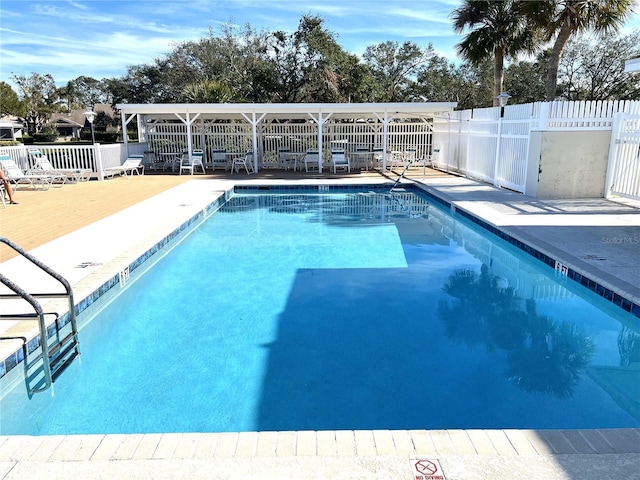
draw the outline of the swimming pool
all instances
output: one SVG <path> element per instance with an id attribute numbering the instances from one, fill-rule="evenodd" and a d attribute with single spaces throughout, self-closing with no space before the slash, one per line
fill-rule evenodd
<path id="1" fill-rule="evenodd" d="M 238 195 L 189 236 L 150 271 L 133 283 L 81 331 L 83 355 L 55 384 L 55 395 L 41 394 L 27 401 L 23 386 L 2 399 L 0 434 L 190 432 L 263 430 L 501 428 L 592 428 L 639 427 L 636 391 L 639 373 L 631 365 L 638 357 L 634 318 L 588 291 L 575 286 L 505 242 L 495 239 L 460 216 L 452 216 L 419 194 L 405 193 L 391 197 L 381 192 L 346 192 L 337 194 L 290 192 L 268 195 Z"/>

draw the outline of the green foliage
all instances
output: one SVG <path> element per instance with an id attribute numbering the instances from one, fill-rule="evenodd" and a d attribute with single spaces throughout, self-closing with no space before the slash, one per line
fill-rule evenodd
<path id="1" fill-rule="evenodd" d="M 522 12 L 523 2 L 516 0 L 479 1 L 474 0 L 465 0 L 461 6 L 452 13 L 454 30 L 458 33 L 463 33 L 467 27 L 471 29 L 457 46 L 457 51 L 473 65 L 478 65 L 488 58 L 492 58 L 494 63 L 494 89 L 492 95 L 493 106 L 498 106 L 497 96 L 504 90 L 503 86 L 504 66 L 505 59 L 514 58 L 523 53 L 532 53 L 536 47 L 536 30 L 531 27 L 531 22 Z"/>
<path id="2" fill-rule="evenodd" d="M 34 141 L 39 143 L 44 142 L 55 142 L 59 136 L 59 133 L 55 126 L 49 125 L 45 125 L 41 130 L 41 131 L 33 134 Z"/>
<path id="3" fill-rule="evenodd" d="M 48 121 L 52 114 L 60 111 L 58 91 L 55 85 L 53 78 L 50 74 L 42 75 L 33 72 L 29 77 L 22 75 L 12 77 L 19 89 L 19 95 L 24 107 L 24 117 L 27 123 L 28 134 L 32 135 L 41 131 L 43 127 Z"/>
<path id="4" fill-rule="evenodd" d="M 20 145 L 20 142 L 16 140 L 0 140 L 0 147 L 4 147 Z"/>
<path id="5" fill-rule="evenodd" d="M 640 76 L 636 73 L 624 72 L 624 59 L 640 56 L 640 30 L 635 30 L 629 34 L 617 37 L 601 36 L 594 37 L 586 36 L 578 37 L 566 46 L 558 71 L 558 94 L 561 98 L 569 100 L 640 100 Z"/>
<path id="6" fill-rule="evenodd" d="M 421 67 L 428 62 L 433 55 L 433 47 L 430 43 L 427 48 L 423 48 L 411 42 L 405 42 L 401 45 L 396 42 L 388 41 L 367 47 L 363 55 L 363 59 L 370 69 L 377 87 L 376 101 L 385 102 L 395 102 L 402 101 L 406 98 L 407 92 L 413 85 Z"/>
<path id="7" fill-rule="evenodd" d="M 17 93 L 12 89 L 10 85 L 5 82 L 0 82 L 0 115 L 5 115 L 24 116 L 24 106 L 18 97 Z"/>

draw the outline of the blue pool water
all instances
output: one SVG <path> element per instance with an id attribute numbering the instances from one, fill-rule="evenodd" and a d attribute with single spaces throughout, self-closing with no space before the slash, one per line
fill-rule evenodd
<path id="1" fill-rule="evenodd" d="M 321 194 L 237 195 L 150 270 L 128 287 L 80 332 L 82 355 L 55 383 L 55 394 L 37 394 L 29 401 L 22 384 L 0 401 L 0 434 L 124 433 L 350 429 L 591 428 L 640 427 L 639 389 L 640 331 L 637 319 L 557 275 L 550 269 L 457 216 L 451 216 L 416 193 L 394 197 L 366 193 Z"/>

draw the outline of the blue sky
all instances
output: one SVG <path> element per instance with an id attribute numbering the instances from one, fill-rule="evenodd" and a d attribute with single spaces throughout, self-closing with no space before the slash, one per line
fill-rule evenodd
<path id="1" fill-rule="evenodd" d="M 191 0 L 84 0 L 61 0 L 49 1 L 3 0 L 0 4 L 0 80 L 12 84 L 11 75 L 28 75 L 32 72 L 52 74 L 57 84 L 61 86 L 71 79 L 84 75 L 99 79 L 125 75 L 127 66 L 149 63 L 171 50 L 176 43 L 198 39 L 208 35 L 210 29 L 219 34 L 221 25 L 231 21 L 239 26 L 249 22 L 253 27 L 294 32 L 302 15 L 315 14 L 324 18 L 328 29 L 336 34 L 339 44 L 350 53 L 361 54 L 367 46 L 389 40 L 401 42 L 408 40 L 422 46 L 432 43 L 437 53 L 455 61 L 455 44 L 461 40 L 451 29 L 450 12 L 460 4 L 459 0 Z M 640 0 L 636 0 L 636 14 L 626 26 L 625 31 L 640 27 Z"/>

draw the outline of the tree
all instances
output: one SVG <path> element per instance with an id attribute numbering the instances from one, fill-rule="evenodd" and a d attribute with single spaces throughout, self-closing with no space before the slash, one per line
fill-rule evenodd
<path id="1" fill-rule="evenodd" d="M 542 101 L 545 97 L 545 81 L 547 72 L 548 58 L 550 53 L 549 49 L 539 53 L 534 61 L 517 61 L 508 66 L 505 71 L 505 89 L 512 97 L 509 103 L 518 104 L 529 103 Z"/>
<path id="2" fill-rule="evenodd" d="M 105 81 L 85 76 L 81 76 L 69 81 L 66 86 L 60 88 L 59 95 L 66 105 L 67 111 L 87 108 L 91 108 L 98 103 L 108 103 L 111 98 L 106 85 Z"/>
<path id="3" fill-rule="evenodd" d="M 297 30 L 291 34 L 280 31 L 275 32 L 269 36 L 269 58 L 273 59 L 273 66 L 276 73 L 276 89 L 279 102 L 334 102 L 365 101 L 370 98 L 372 89 L 371 77 L 368 68 L 361 64 L 356 56 L 345 52 L 335 39 L 335 35 L 326 29 L 322 18 L 315 16 L 303 16 L 300 21 Z"/>
<path id="4" fill-rule="evenodd" d="M 522 53 L 533 53 L 537 44 L 535 33 L 530 24 L 527 17 L 522 14 L 522 2 L 515 0 L 464 0 L 463 5 L 452 13 L 454 31 L 462 34 L 466 28 L 472 29 L 457 46 L 458 53 L 471 63 L 475 65 L 488 58 L 493 58 L 494 64 L 494 77 L 493 106 L 499 105 L 497 97 L 503 90 L 504 66 L 505 58 L 517 56 Z"/>
<path id="5" fill-rule="evenodd" d="M 0 115 L 5 115 L 24 116 L 24 107 L 17 94 L 7 82 L 0 82 Z"/>
<path id="6" fill-rule="evenodd" d="M 48 121 L 52 113 L 60 111 L 58 90 L 55 85 L 54 79 L 50 74 L 42 75 L 33 72 L 29 77 L 22 75 L 12 77 L 19 89 L 19 95 L 24 106 L 25 118 L 27 125 L 29 136 L 41 131 L 43 127 Z"/>
<path id="7" fill-rule="evenodd" d="M 416 83 L 410 92 L 409 99 L 418 99 L 422 101 L 441 102 L 458 102 L 457 109 L 466 109 L 490 106 L 492 102 L 488 101 L 493 90 L 492 64 L 490 60 L 486 60 L 475 66 L 467 62 L 463 63 L 458 67 L 443 57 L 433 56 L 418 74 Z"/>
<path id="8" fill-rule="evenodd" d="M 407 91 L 415 80 L 419 70 L 434 54 L 432 45 L 423 48 L 412 42 L 405 42 L 401 45 L 392 41 L 388 41 L 368 46 L 361 57 L 370 68 L 379 90 L 378 101 L 389 102 L 405 101 Z"/>
<path id="9" fill-rule="evenodd" d="M 546 85 L 546 101 L 553 101 L 557 94 L 558 68 L 563 52 L 568 41 L 577 34 L 588 31 L 599 33 L 610 34 L 616 32 L 632 14 L 634 0 L 543 0 L 534 2 L 523 2 L 523 11 L 544 33 L 544 40 L 551 41 L 555 37 L 549 62 L 548 73 Z"/>
<path id="10" fill-rule="evenodd" d="M 628 35 L 617 37 L 599 37 L 595 39 L 587 37 L 579 37 L 568 43 L 560 63 L 558 73 L 558 89 L 562 97 L 568 100 L 635 100 L 640 99 L 640 84 L 637 74 L 624 72 L 624 60 L 640 55 L 640 29 Z"/>
<path id="11" fill-rule="evenodd" d="M 191 83 L 185 86 L 183 94 L 186 98 L 188 103 L 226 103 L 232 101 L 232 92 L 228 87 L 220 82 L 213 80 L 206 80 L 201 82 Z"/>

